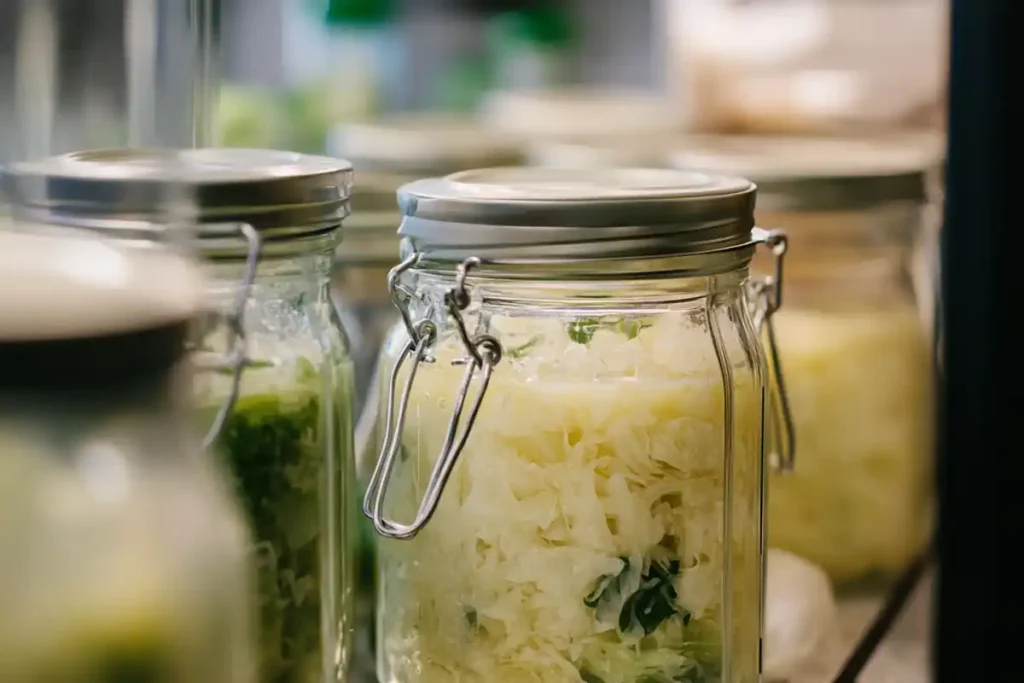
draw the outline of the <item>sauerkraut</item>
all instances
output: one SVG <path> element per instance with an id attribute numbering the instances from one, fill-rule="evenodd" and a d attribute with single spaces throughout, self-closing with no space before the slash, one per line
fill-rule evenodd
<path id="1" fill-rule="evenodd" d="M 348 424 L 345 383 L 323 370 L 320 351 L 316 343 L 285 343 L 257 338 L 251 346 L 255 363 L 244 371 L 237 401 L 222 430 L 216 446 L 225 463 L 253 536 L 249 559 L 256 574 L 256 602 L 259 612 L 259 680 L 263 683 L 305 683 L 320 680 L 330 655 L 323 650 L 348 643 L 333 642 L 350 599 L 351 584 L 342 592 L 335 590 L 338 580 L 352 582 L 351 568 L 345 565 L 341 544 L 351 542 L 347 526 L 340 537 L 338 525 L 352 521 L 343 487 L 354 483 L 343 476 L 342 459 L 351 455 L 339 450 L 347 441 L 341 427 Z M 222 375 L 204 394 L 203 421 L 209 425 L 228 391 L 228 377 Z M 344 374 L 348 367 L 331 368 L 331 373 Z"/>
<path id="2" fill-rule="evenodd" d="M 757 681 L 760 610 L 761 390 L 760 355 L 744 352 L 741 332 L 724 309 L 718 316 L 734 387 L 731 467 L 724 455 L 726 429 L 722 372 L 702 312 L 664 312 L 653 317 L 537 318 L 490 317 L 488 330 L 500 338 L 506 353 L 495 372 L 470 438 L 431 522 L 413 541 L 382 541 L 378 648 L 382 680 L 405 683 L 582 681 L 594 683 Z M 421 365 L 412 389 L 401 451 L 385 509 L 394 519 L 411 520 L 442 444 L 464 366 L 450 363 L 463 353 L 456 337 L 438 342 L 435 362 Z M 385 358 L 403 341 L 398 334 Z"/>
<path id="3" fill-rule="evenodd" d="M 929 355 L 916 310 L 910 305 L 875 309 L 819 311 L 784 307 L 775 319 L 782 364 L 795 421 L 798 458 L 795 473 L 775 476 L 770 483 L 768 526 L 770 545 L 791 551 L 823 567 L 838 585 L 864 581 L 898 572 L 922 546 L 929 529 L 929 472 L 931 409 Z"/>

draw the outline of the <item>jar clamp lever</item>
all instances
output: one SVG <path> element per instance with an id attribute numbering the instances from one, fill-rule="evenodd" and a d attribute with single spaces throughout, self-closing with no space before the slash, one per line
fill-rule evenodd
<path id="1" fill-rule="evenodd" d="M 752 236 L 755 243 L 764 243 L 771 250 L 774 260 L 774 271 L 772 275 L 751 280 L 750 293 L 754 309 L 753 322 L 758 335 L 764 334 L 766 339 L 765 348 L 768 356 L 769 374 L 772 380 L 769 401 L 769 461 L 773 468 L 783 472 L 791 472 L 795 464 L 795 429 L 789 399 L 784 380 L 773 321 L 773 315 L 782 305 L 784 258 L 788 248 L 788 239 L 783 231 L 754 228 Z"/>
<path id="2" fill-rule="evenodd" d="M 412 539 L 430 520 L 437 508 L 440 497 L 471 432 L 494 370 L 502 355 L 502 347 L 497 339 L 487 334 L 469 335 L 462 313 L 470 304 L 470 296 L 465 283 L 469 271 L 480 264 L 479 258 L 471 257 L 457 267 L 455 283 L 444 295 L 445 312 L 453 321 L 467 357 L 454 360 L 452 364 L 466 366 L 455 401 L 446 436 L 415 517 L 410 524 L 403 524 L 387 519 L 383 512 L 383 505 L 396 458 L 401 448 L 401 438 L 412 386 L 419 364 L 435 362 L 428 350 L 438 339 L 438 327 L 428 316 L 414 322 L 406 304 L 399 295 L 402 290 L 399 281 L 400 276 L 419 262 L 419 253 L 413 253 L 389 273 L 388 282 L 392 300 L 400 312 L 409 340 L 399 356 L 391 373 L 386 396 L 387 404 L 384 434 L 379 458 L 369 481 L 363 507 L 364 514 L 372 521 L 377 532 L 386 537 L 397 539 Z M 411 355 L 413 360 L 396 407 L 395 402 L 401 370 L 405 362 Z M 479 372 L 479 390 L 467 409 L 465 405 L 474 379 Z"/>
<path id="3" fill-rule="evenodd" d="M 225 231 L 241 233 L 247 244 L 246 261 L 241 283 L 233 306 L 225 317 L 227 322 L 229 351 L 226 358 L 197 364 L 201 371 L 223 372 L 231 371 L 231 382 L 228 394 L 218 411 L 202 442 L 204 449 L 210 448 L 219 436 L 239 397 L 241 377 L 245 367 L 251 363 L 248 351 L 248 340 L 244 325 L 244 312 L 250 299 L 261 248 L 261 239 L 256 229 L 248 224 L 243 223 L 224 226 Z M 205 225 L 203 230 L 215 230 L 215 226 Z"/>

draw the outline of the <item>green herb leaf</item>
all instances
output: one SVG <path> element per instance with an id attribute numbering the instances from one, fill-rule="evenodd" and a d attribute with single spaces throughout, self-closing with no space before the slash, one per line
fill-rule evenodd
<path id="1" fill-rule="evenodd" d="M 576 343 L 586 345 L 592 340 L 594 334 L 600 325 L 600 320 L 596 318 L 582 318 L 569 323 L 567 327 L 567 332 L 570 339 Z"/>
<path id="2" fill-rule="evenodd" d="M 684 626 L 690 624 L 691 614 L 677 605 L 678 595 L 674 585 L 675 578 L 679 575 L 680 563 L 676 558 L 665 562 L 652 561 L 642 576 L 639 588 L 626 598 L 618 614 L 617 625 L 620 632 L 629 633 L 640 630 L 646 635 L 650 635 L 667 619 L 679 614 Z M 584 605 L 596 610 L 604 602 L 611 601 L 620 596 L 630 564 L 628 558 L 621 558 L 624 563 L 623 569 L 616 575 L 603 575 L 599 577 L 590 593 L 584 598 Z"/>
<path id="3" fill-rule="evenodd" d="M 585 669 L 579 671 L 581 680 L 585 683 L 604 683 L 604 681 L 598 676 L 590 672 Z"/>
<path id="4" fill-rule="evenodd" d="M 526 342 L 518 346 L 505 349 L 505 355 L 514 359 L 519 359 L 525 356 L 527 352 L 537 344 L 542 339 L 539 335 L 533 337 Z"/>
<path id="5" fill-rule="evenodd" d="M 637 337 L 641 330 L 652 326 L 648 323 L 645 323 L 639 320 L 632 318 L 627 319 L 620 319 L 616 325 L 617 330 L 625 335 L 630 340 L 634 339 Z"/>

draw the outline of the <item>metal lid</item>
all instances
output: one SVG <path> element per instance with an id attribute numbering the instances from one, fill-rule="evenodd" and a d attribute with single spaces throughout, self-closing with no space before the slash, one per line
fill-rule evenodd
<path id="1" fill-rule="evenodd" d="M 833 211 L 869 209 L 888 202 L 920 202 L 926 200 L 928 174 L 938 165 L 941 155 L 936 145 L 909 139 L 778 138 L 747 136 L 704 136 L 698 144 L 671 156 L 674 167 L 743 175 L 758 184 L 760 210 Z"/>
<path id="2" fill-rule="evenodd" d="M 173 206 L 175 218 L 206 224 L 248 223 L 260 232 L 264 242 L 283 241 L 333 233 L 347 214 L 353 173 L 349 161 L 272 150 L 215 148 L 187 150 L 142 149 L 112 149 L 80 152 L 29 162 L 16 163 L 4 172 L 3 184 L 14 215 L 41 222 L 102 230 L 124 239 L 145 239 L 168 221 Z M 223 246 L 224 230 L 200 230 L 198 235 Z"/>
<path id="3" fill-rule="evenodd" d="M 517 144 L 495 131 L 485 129 L 470 119 L 431 114 L 385 118 L 377 121 L 341 124 L 330 133 L 328 145 L 331 152 L 352 160 L 359 169 L 361 176 L 364 170 L 394 174 L 406 174 L 405 182 L 426 175 L 445 174 L 471 168 L 520 164 L 523 156 Z M 362 193 L 362 179 L 356 189 L 356 197 Z"/>
<path id="4" fill-rule="evenodd" d="M 398 233 L 421 255 L 421 263 L 451 264 L 472 256 L 480 258 L 485 266 L 544 266 L 536 272 L 567 268 L 582 276 L 601 276 L 635 270 L 648 271 L 653 267 L 650 260 L 702 255 L 710 258 L 692 259 L 683 269 L 728 270 L 750 256 L 755 186 L 745 179 L 666 169 L 601 169 L 499 168 L 461 172 L 442 178 L 430 178 L 408 184 L 399 190 L 399 203 L 404 217 Z"/>

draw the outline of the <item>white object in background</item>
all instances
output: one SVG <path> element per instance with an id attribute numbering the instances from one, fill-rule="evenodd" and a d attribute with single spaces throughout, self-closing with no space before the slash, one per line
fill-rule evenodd
<path id="1" fill-rule="evenodd" d="M 946 79 L 945 67 L 947 0 L 902 0 L 885 4 L 867 0 L 836 3 L 819 0 L 747 0 L 662 0 L 662 16 L 669 40 L 670 85 L 679 104 L 688 114 L 688 123 L 693 129 L 756 132 L 816 132 L 853 126 L 889 127 L 910 121 L 933 124 L 940 117 Z"/>
<path id="2" fill-rule="evenodd" d="M 811 563 L 791 553 L 771 548 L 768 552 L 765 603 L 765 651 L 763 669 L 765 681 L 786 681 L 807 667 L 838 634 L 838 609 L 831 585 L 823 570 Z"/>

